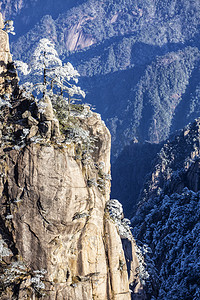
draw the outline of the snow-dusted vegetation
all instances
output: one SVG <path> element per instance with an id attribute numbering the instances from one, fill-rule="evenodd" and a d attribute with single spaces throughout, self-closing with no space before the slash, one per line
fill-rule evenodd
<path id="1" fill-rule="evenodd" d="M 161 300 L 178 299 L 187 299 L 195 300 L 200 299 L 200 281 L 199 277 L 200 269 L 200 250 L 199 246 L 200 242 L 200 192 L 194 192 L 185 188 L 181 194 L 176 193 L 169 196 L 161 196 L 150 200 L 143 204 L 136 215 L 132 220 L 133 232 L 135 237 L 143 243 L 147 244 L 151 249 L 151 258 L 157 268 L 157 272 L 159 279 L 159 285 L 157 299 Z M 148 269 L 149 264 L 146 265 Z"/>
<path id="2" fill-rule="evenodd" d="M 39 96 L 39 99 L 35 99 L 39 101 L 41 97 L 46 95 L 51 96 L 54 94 L 59 94 L 63 96 L 63 94 L 68 94 L 66 99 L 69 103 L 73 100 L 75 94 L 77 98 L 80 96 L 84 98 L 85 94 L 78 85 L 77 87 L 79 74 L 77 70 L 76 71 L 70 62 L 63 64 L 56 50 L 55 51 L 55 46 L 52 42 L 45 38 L 44 38 L 39 41 L 30 59 L 29 65 L 21 61 L 17 60 L 15 62 L 16 67 L 22 74 L 22 81 L 25 83 L 20 87 L 23 91 L 25 88 L 26 97 L 30 93 L 29 98 L 34 92 L 34 96 Z"/>
<path id="3" fill-rule="evenodd" d="M 123 239 L 127 239 L 131 240 L 132 238 L 131 232 L 130 229 L 130 224 L 131 224 L 129 219 L 125 218 L 124 217 L 122 204 L 116 199 L 112 199 L 107 202 L 107 208 L 109 212 L 110 217 L 112 218 L 115 223 L 117 227 L 121 238 Z"/>

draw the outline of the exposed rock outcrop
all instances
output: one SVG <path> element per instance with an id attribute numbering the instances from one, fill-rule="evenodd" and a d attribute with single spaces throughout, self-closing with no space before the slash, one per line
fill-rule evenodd
<path id="1" fill-rule="evenodd" d="M 98 114 L 90 112 L 88 106 L 82 105 L 75 106 L 70 111 L 67 122 L 58 122 L 58 116 L 53 109 L 51 99 L 47 97 L 43 99 L 43 108 L 32 98 L 26 99 L 23 92 L 10 95 L 9 100 L 1 106 L 0 122 L 1 120 L 0 182 L 0 299 L 33 299 L 66 300 L 71 299 L 88 300 L 92 299 L 107 300 L 131 300 L 130 283 L 132 292 L 132 299 L 145 299 L 137 270 L 138 264 L 133 237 L 129 238 L 130 251 L 126 251 L 129 256 L 128 261 L 125 254 L 116 222 L 110 216 L 106 204 L 109 200 L 110 190 L 110 133 Z"/>
<path id="2" fill-rule="evenodd" d="M 13 65 L 12 61 L 12 57 L 10 53 L 9 46 L 9 42 L 8 35 L 5 31 L 1 30 L 4 28 L 4 24 L 1 12 L 0 14 L 0 96 L 11 93 L 15 88 L 16 90 L 17 79 L 16 72 Z"/>
<path id="3" fill-rule="evenodd" d="M 96 139 L 96 149 L 92 156 L 93 160 L 89 166 L 83 163 L 83 152 L 80 158 L 76 157 L 78 150 L 83 151 L 74 143 L 58 145 L 55 141 L 47 143 L 48 139 L 44 138 L 42 142 L 31 142 L 27 134 L 25 143 L 16 148 L 12 140 L 10 145 L 4 144 L 1 154 L 1 233 L 4 240 L 12 251 L 12 255 L 25 268 L 18 282 L 18 299 L 23 299 L 27 294 L 32 300 L 35 292 L 45 294 L 47 299 L 130 299 L 128 276 L 125 257 L 120 237 L 115 224 L 105 210 L 106 203 L 109 199 L 109 182 L 106 178 L 110 171 L 110 134 L 105 126 L 95 113 L 91 113 L 89 117 L 83 121 Z M 37 286 L 31 274 L 38 274 L 41 270 L 45 270 L 43 281 L 45 285 Z M 5 273 L 11 264 L 7 264 L 1 277 L 2 282 L 7 282 L 5 289 L 7 296 L 9 286 L 13 283 Z M 134 261 L 131 280 L 136 282 L 137 290 L 139 281 L 136 273 L 137 261 Z M 35 290 L 29 288 L 35 284 Z M 93 184 L 89 185 L 89 179 Z M 132 248 L 134 253 L 134 242 Z"/>
<path id="4" fill-rule="evenodd" d="M 66 30 L 64 34 L 65 38 L 65 42 L 66 48 L 68 51 L 73 51 L 83 49 L 92 45 L 96 42 L 92 35 L 86 34 L 84 34 L 84 32 L 82 29 L 82 24 L 89 20 L 93 20 L 94 18 L 95 17 L 84 16 L 79 20 L 78 20 L 77 24 Z"/>

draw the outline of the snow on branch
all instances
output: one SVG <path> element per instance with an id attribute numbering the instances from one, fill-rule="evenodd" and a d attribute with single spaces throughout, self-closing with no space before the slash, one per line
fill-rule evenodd
<path id="1" fill-rule="evenodd" d="M 66 93 L 66 99 L 70 105 L 73 101 L 78 100 L 81 98 L 85 98 L 85 93 L 80 87 L 76 85 L 78 82 L 78 78 L 80 75 L 77 70 L 76 71 L 70 62 L 63 64 L 55 48 L 55 46 L 52 42 L 45 38 L 40 40 L 37 46 L 34 51 L 29 64 L 23 62 L 18 60 L 15 63 L 17 70 L 23 74 L 25 83 L 22 85 L 23 93 L 30 97 L 32 94 L 41 98 L 47 95 L 52 96 L 56 93 L 61 95 L 63 98 Z"/>
<path id="2" fill-rule="evenodd" d="M 14 28 L 14 24 L 13 20 L 6 20 L 4 23 L 4 27 L 5 25 L 4 30 L 5 32 L 10 33 L 13 35 L 15 35 Z"/>

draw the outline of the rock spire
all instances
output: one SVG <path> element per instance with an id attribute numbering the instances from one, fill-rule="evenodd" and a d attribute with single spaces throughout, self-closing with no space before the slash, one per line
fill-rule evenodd
<path id="1" fill-rule="evenodd" d="M 10 94 L 16 86 L 16 73 L 13 68 L 12 59 L 12 57 L 10 53 L 9 45 L 9 41 L 8 34 L 3 30 L 4 26 L 4 23 L 3 18 L 1 12 L 0 13 L 0 96 L 4 95 L 6 93 Z"/>
<path id="2" fill-rule="evenodd" d="M 98 114 L 91 112 L 87 105 L 74 105 L 69 118 L 59 119 L 58 110 L 54 113 L 52 104 L 55 96 L 44 98 L 45 112 L 41 112 L 34 97 L 28 99 L 20 93 L 13 94 L 13 88 L 17 86 L 17 78 L 9 50 L 8 35 L 3 30 L 3 20 L 0 14 L 0 54 L 1 58 L 0 73 L 0 97 L 4 98 L 6 94 L 10 95 L 8 104 L 0 108 L 0 286 L 0 299 L 15 299 L 78 300 L 131 300 L 130 287 L 135 300 L 145 300 L 144 295 L 138 272 L 139 264 L 136 254 L 136 245 L 129 231 L 128 224 L 123 218 L 122 210 L 115 200 L 116 210 L 121 210 L 116 222 L 109 212 L 108 204 L 110 196 L 110 158 L 111 138 L 108 130 Z"/>

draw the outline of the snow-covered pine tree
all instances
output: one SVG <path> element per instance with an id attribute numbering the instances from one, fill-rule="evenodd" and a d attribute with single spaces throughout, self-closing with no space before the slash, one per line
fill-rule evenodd
<path id="1" fill-rule="evenodd" d="M 56 94 L 60 94 L 63 100 L 64 94 L 67 94 L 67 98 L 64 99 L 68 101 L 68 105 L 69 107 L 72 100 L 79 100 L 74 98 L 75 95 L 79 97 L 85 97 L 84 91 L 78 86 L 77 86 L 79 74 L 77 70 L 76 71 L 70 62 L 63 64 L 59 57 L 54 44 L 50 41 L 45 38 L 40 40 L 32 56 L 29 64 L 19 61 L 15 61 L 16 66 L 18 70 L 22 72 L 24 76 L 23 80 L 28 79 L 22 86 L 26 94 L 29 93 L 29 97 L 33 92 L 34 96 L 39 96 L 38 100 L 42 98 L 47 95 L 52 96 Z"/>
<path id="2" fill-rule="evenodd" d="M 8 33 L 12 33 L 10 34 L 15 35 L 14 28 L 14 24 L 13 20 L 6 20 L 4 23 L 4 29 L 2 29 Z"/>

